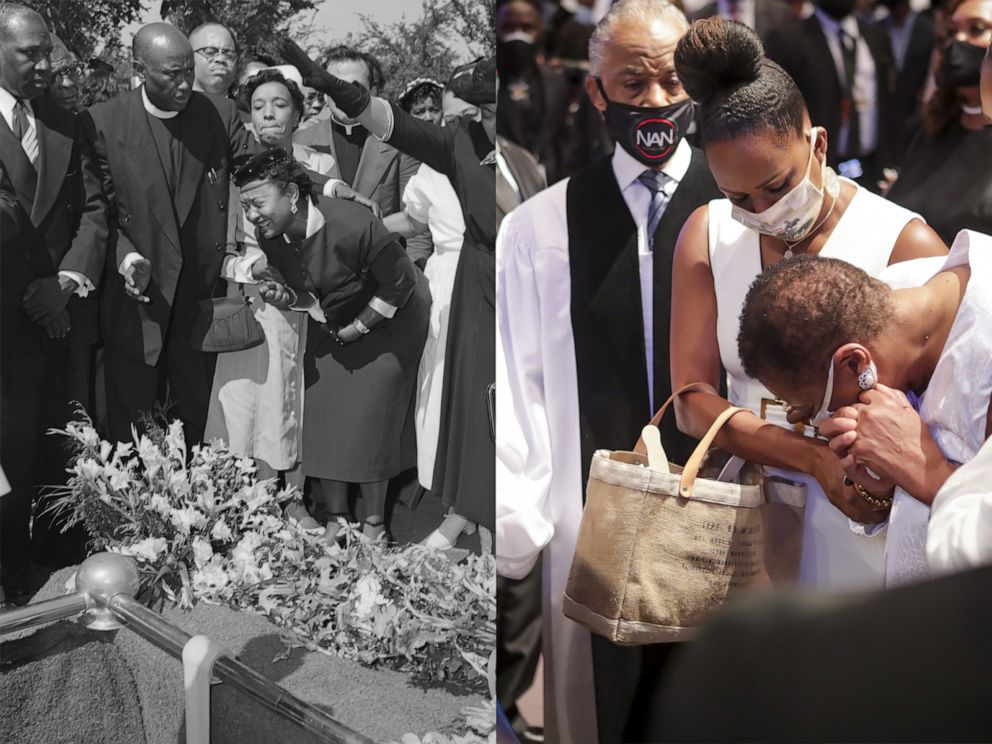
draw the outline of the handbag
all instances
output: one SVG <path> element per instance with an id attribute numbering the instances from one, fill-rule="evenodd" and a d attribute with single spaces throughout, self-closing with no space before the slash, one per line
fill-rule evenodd
<path id="1" fill-rule="evenodd" d="M 676 391 L 655 415 L 632 451 L 596 450 L 592 460 L 583 515 L 563 600 L 564 615 L 620 646 L 685 640 L 718 607 L 734 596 L 770 586 L 795 583 L 798 575 L 802 544 L 806 485 L 766 475 L 763 468 L 710 446 L 725 422 L 745 408 L 730 407 L 719 414 L 683 468 L 666 461 L 656 427 L 676 396 L 700 384 L 693 384 Z"/>
<path id="2" fill-rule="evenodd" d="M 199 301 L 199 313 L 193 325 L 191 340 L 191 345 L 194 350 L 210 353 L 232 352 L 252 348 L 263 343 L 265 339 L 264 332 L 254 315 L 250 299 L 245 296 L 241 287 L 241 296 L 211 298 Z"/>

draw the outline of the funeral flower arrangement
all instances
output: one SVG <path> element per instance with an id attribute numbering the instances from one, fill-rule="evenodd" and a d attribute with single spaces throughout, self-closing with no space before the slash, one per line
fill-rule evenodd
<path id="1" fill-rule="evenodd" d="M 148 422 L 146 435 L 134 433 L 134 442 L 114 445 L 101 439 L 83 411 L 78 419 L 55 433 L 67 436 L 74 451 L 68 486 L 54 493 L 50 508 L 64 519 L 66 528 L 83 522 L 90 534 L 92 551 L 111 550 L 135 557 L 142 575 L 144 596 L 190 606 L 197 601 L 220 603 L 266 615 L 285 630 L 286 643 L 372 665 L 386 664 L 430 680 L 451 680 L 484 692 L 487 687 L 487 666 L 495 645 L 495 566 L 492 557 L 471 555 L 457 565 L 439 552 L 417 545 L 390 548 L 381 541 L 369 541 L 355 527 L 344 528 L 344 544 L 329 547 L 283 516 L 283 505 L 301 495 L 294 489 L 277 490 L 274 481 L 257 481 L 253 461 L 237 457 L 218 444 L 187 448 L 179 421 L 164 427 Z"/>

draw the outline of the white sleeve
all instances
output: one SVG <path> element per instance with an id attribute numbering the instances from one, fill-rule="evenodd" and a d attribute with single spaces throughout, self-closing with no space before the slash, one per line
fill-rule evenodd
<path id="1" fill-rule="evenodd" d="M 927 555 L 929 564 L 936 574 L 963 570 L 992 562 L 992 439 L 989 439 L 973 459 L 960 467 L 944 484 L 933 501 L 927 533 Z"/>
<path id="2" fill-rule="evenodd" d="M 408 181 L 402 197 L 406 214 L 421 224 L 429 224 L 429 212 L 433 203 L 432 192 L 429 175 L 429 166 L 422 163 L 416 174 Z"/>
<path id="3" fill-rule="evenodd" d="M 533 262 L 533 245 L 515 230 L 515 221 L 512 214 L 504 220 L 497 238 L 497 276 L 496 461 L 496 559 L 498 573 L 511 578 L 523 578 L 531 569 L 544 546 L 548 544 L 554 533 L 550 500 L 552 476 L 551 434 L 545 401 L 544 367 L 540 330 L 541 303 Z"/>
<path id="4" fill-rule="evenodd" d="M 222 264 L 221 277 L 231 282 L 253 284 L 259 283 L 253 273 L 254 266 L 258 265 L 261 271 L 267 268 L 267 258 L 262 252 L 250 256 L 235 254 L 226 255 Z"/>

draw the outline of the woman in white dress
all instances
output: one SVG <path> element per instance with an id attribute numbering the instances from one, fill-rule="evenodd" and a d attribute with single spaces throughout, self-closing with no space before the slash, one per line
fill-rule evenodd
<path id="1" fill-rule="evenodd" d="M 223 275 L 229 282 L 228 295 L 240 295 L 242 291 L 253 301 L 255 315 L 265 334 L 265 343 L 250 349 L 218 355 L 205 437 L 224 440 L 233 452 L 255 460 L 260 478 L 271 478 L 283 471 L 290 483 L 302 488 L 303 480 L 299 466 L 303 399 L 303 368 L 301 362 L 306 344 L 307 312 L 281 310 L 262 301 L 256 282 L 269 278 L 269 268 L 251 227 L 246 230 L 243 214 L 239 216 L 236 241 L 243 249 L 225 261 Z M 292 65 L 262 69 L 242 83 L 240 94 L 250 114 L 252 129 L 261 144 L 269 148 L 283 147 L 309 170 L 319 175 L 327 175 L 335 165 L 333 156 L 292 142 L 293 134 L 299 124 L 304 107 L 300 73 Z M 338 195 L 334 190 L 348 187 L 339 181 L 329 179 L 324 188 L 324 194 Z M 297 517 L 308 519 L 301 510 Z"/>
<path id="2" fill-rule="evenodd" d="M 946 254 L 947 248 L 919 217 L 835 175 L 826 164 L 828 133 L 810 122 L 805 102 L 791 78 L 778 66 L 765 58 L 759 38 L 744 25 L 715 18 L 696 22 L 679 44 L 674 57 L 681 82 L 699 107 L 700 138 L 716 183 L 728 198 L 711 202 L 687 219 L 677 246 L 673 266 L 671 357 L 673 390 L 697 381 L 710 384 L 713 392 L 692 392 L 681 397 L 676 406 L 680 429 L 698 438 L 728 404 L 749 408 L 754 414 L 734 416 L 715 440 L 726 451 L 766 466 L 767 472 L 807 485 L 807 503 L 800 583 L 841 588 L 878 586 L 882 584 L 884 536 L 868 537 L 886 514 L 845 483 L 845 473 L 826 443 L 815 438 L 813 429 L 787 420 L 789 412 L 766 388 L 746 374 L 736 351 L 740 312 L 749 285 L 767 267 L 795 254 L 831 256 L 859 266 L 874 275 L 891 263 L 924 256 Z M 728 374 L 728 400 L 718 394 L 723 370 Z"/>
<path id="3" fill-rule="evenodd" d="M 739 346 L 743 366 L 804 415 L 819 409 L 836 412 L 820 429 L 851 481 L 886 500 L 894 500 L 888 528 L 886 583 L 920 580 L 929 577 L 927 562 L 940 570 L 968 567 L 981 552 L 974 536 L 992 524 L 992 516 L 980 497 L 936 496 L 955 468 L 976 456 L 992 429 L 992 237 L 963 229 L 946 258 L 906 262 L 884 272 L 877 280 L 847 264 L 816 257 L 798 257 L 767 272 L 748 292 L 742 316 Z M 825 284 L 837 288 L 828 294 L 818 290 Z"/>

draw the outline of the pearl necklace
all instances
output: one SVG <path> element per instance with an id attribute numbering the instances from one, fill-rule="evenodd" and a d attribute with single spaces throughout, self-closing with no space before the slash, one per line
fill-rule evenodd
<path id="1" fill-rule="evenodd" d="M 786 259 L 793 257 L 794 254 L 793 249 L 799 244 L 815 235 L 818 230 L 830 217 L 836 205 L 839 195 L 839 193 L 833 196 L 833 200 L 827 214 L 811 229 L 809 233 L 791 244 L 785 240 L 781 241 L 788 247 L 782 257 Z"/>

